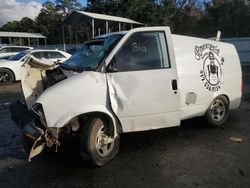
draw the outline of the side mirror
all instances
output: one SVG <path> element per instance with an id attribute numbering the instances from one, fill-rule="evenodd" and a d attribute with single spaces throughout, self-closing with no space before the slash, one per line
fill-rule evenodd
<path id="1" fill-rule="evenodd" d="M 118 69 L 116 65 L 115 57 L 114 57 L 108 66 L 106 70 L 108 70 L 106 71 L 111 73 L 114 72 L 118 72 Z"/>
<path id="2" fill-rule="evenodd" d="M 117 67 L 111 66 L 108 67 L 108 72 L 118 72 L 118 71 Z"/>

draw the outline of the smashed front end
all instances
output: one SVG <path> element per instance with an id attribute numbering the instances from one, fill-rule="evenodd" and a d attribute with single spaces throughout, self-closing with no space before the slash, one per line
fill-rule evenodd
<path id="1" fill-rule="evenodd" d="M 48 128 L 46 125 L 45 119 L 43 115 L 43 110 L 41 105 L 40 104 L 36 104 L 33 108 L 32 110 L 28 110 L 27 106 L 23 104 L 19 101 L 16 101 L 10 105 L 10 109 L 11 115 L 12 120 L 22 129 L 23 133 L 23 145 L 25 150 L 28 154 L 28 159 L 29 161 L 34 157 L 42 152 L 45 147 L 52 147 L 54 144 L 56 147 L 60 145 L 59 138 L 59 133 L 60 129 L 58 128 Z"/>
<path id="2" fill-rule="evenodd" d="M 55 64 L 49 60 L 36 58 L 31 55 L 24 63 L 21 67 L 21 80 L 24 102 L 17 101 L 11 105 L 12 120 L 23 130 L 24 149 L 29 153 L 29 160 L 40 153 L 46 147 L 59 146 L 62 140 L 67 140 L 66 137 L 75 136 L 79 133 L 79 127 L 86 119 L 84 114 L 94 112 L 101 112 L 107 114 L 112 118 L 112 114 L 107 107 L 107 87 L 106 76 L 99 71 L 105 57 L 115 46 L 124 34 L 116 34 L 101 38 L 86 42 L 81 49 L 65 62 L 59 65 Z"/>
<path id="3" fill-rule="evenodd" d="M 54 145 L 58 146 L 59 144 L 58 138 L 59 138 L 59 128 L 49 128 L 47 127 L 42 105 L 38 103 L 34 103 L 37 99 L 43 92 L 45 90 L 51 86 L 67 78 L 61 70 L 57 69 L 58 66 L 52 62 L 43 59 L 41 60 L 31 56 L 26 60 L 26 62 L 21 68 L 22 78 L 23 100 L 14 102 L 10 106 L 11 117 L 14 122 L 22 129 L 23 133 L 23 145 L 25 150 L 28 154 L 29 161 L 35 156 L 41 153 L 46 146 L 51 147 Z"/>

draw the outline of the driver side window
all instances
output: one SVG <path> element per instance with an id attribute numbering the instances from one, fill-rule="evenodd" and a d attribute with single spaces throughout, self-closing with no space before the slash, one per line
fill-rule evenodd
<path id="1" fill-rule="evenodd" d="M 112 60 L 110 65 L 114 71 L 114 67 L 116 67 L 116 70 L 120 72 L 132 71 L 149 70 L 160 69 L 165 68 L 169 68 L 170 66 L 166 41 L 164 32 L 139 32 L 141 33 L 136 33 L 129 38 L 124 44 Z"/>

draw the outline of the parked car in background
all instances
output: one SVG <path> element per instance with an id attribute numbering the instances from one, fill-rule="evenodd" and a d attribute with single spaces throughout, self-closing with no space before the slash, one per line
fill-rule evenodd
<path id="1" fill-rule="evenodd" d="M 5 46 L 1 48 L 0 49 L 0 59 L 4 59 L 9 58 L 9 57 L 17 54 L 22 51 L 27 50 L 33 49 L 33 47 L 25 46 Z"/>
<path id="2" fill-rule="evenodd" d="M 54 62 L 55 63 L 61 63 L 71 57 L 71 55 L 65 52 L 57 50 L 25 50 L 7 59 L 4 59 L 0 60 L 0 84 L 6 84 L 10 83 L 14 81 L 19 81 L 20 79 L 20 70 L 21 66 L 25 61 L 30 53 L 31 56 L 32 55 L 37 58 L 41 59 L 43 58 L 48 59 Z"/>

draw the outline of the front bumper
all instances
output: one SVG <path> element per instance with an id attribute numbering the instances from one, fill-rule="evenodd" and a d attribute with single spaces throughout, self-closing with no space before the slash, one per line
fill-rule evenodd
<path id="1" fill-rule="evenodd" d="M 23 145 L 25 150 L 28 155 L 28 159 L 29 161 L 34 157 L 41 153 L 46 145 L 45 133 L 44 132 L 42 129 L 38 128 L 33 123 L 29 125 L 26 125 L 23 130 Z"/>
<path id="2" fill-rule="evenodd" d="M 28 154 L 28 157 L 29 161 L 34 157 L 39 154 L 41 153 L 45 146 L 46 145 L 45 132 L 46 128 L 42 129 L 35 125 L 36 120 L 38 116 L 28 109 L 26 105 L 23 104 L 19 101 L 15 101 L 17 102 L 13 102 L 10 106 L 11 117 L 14 122 L 22 129 L 23 133 L 23 145 L 25 150 Z"/>

